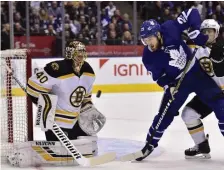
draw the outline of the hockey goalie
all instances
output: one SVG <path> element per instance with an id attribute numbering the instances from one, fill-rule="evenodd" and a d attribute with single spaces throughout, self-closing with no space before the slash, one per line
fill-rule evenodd
<path id="1" fill-rule="evenodd" d="M 52 130 L 53 123 L 57 124 L 64 133 L 73 144 L 80 151 L 83 156 L 89 156 L 97 154 L 97 138 L 96 134 L 102 129 L 106 121 L 105 116 L 98 111 L 94 106 L 91 99 L 91 94 L 95 76 L 93 69 L 86 61 L 87 55 L 85 45 L 77 41 L 71 41 L 66 47 L 64 60 L 49 62 L 44 68 L 39 70 L 28 79 L 26 91 L 33 103 L 37 104 L 37 115 L 35 125 L 40 127 L 44 132 L 45 130 L 46 141 L 31 141 L 17 145 L 13 154 L 8 156 L 8 160 L 12 165 L 21 167 L 46 165 L 77 165 L 77 163 L 61 143 L 58 138 Z"/>

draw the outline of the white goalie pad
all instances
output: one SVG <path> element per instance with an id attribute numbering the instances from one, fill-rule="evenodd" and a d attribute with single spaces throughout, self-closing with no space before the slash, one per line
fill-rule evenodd
<path id="1" fill-rule="evenodd" d="M 19 167 L 31 167 L 35 166 L 36 167 L 46 165 L 52 165 L 56 166 L 67 165 L 80 165 L 74 159 L 67 151 L 62 144 L 58 141 L 31 141 L 22 143 L 16 145 L 14 149 L 14 152 L 7 156 L 8 157 L 8 161 L 11 165 Z M 93 155 L 93 144 L 91 140 L 81 138 L 83 139 L 71 140 L 71 141 L 84 156 L 89 156 Z"/>
<path id="2" fill-rule="evenodd" d="M 81 109 L 80 114 L 78 120 L 79 125 L 82 130 L 87 134 L 90 135 L 94 135 L 96 134 L 102 129 L 106 122 L 106 117 L 96 109 L 93 105 L 87 104 L 86 106 Z"/>
<path id="3" fill-rule="evenodd" d="M 42 129 L 40 130 L 46 131 L 53 128 L 54 119 L 55 117 L 55 113 L 58 97 L 56 95 L 46 94 L 40 94 L 38 98 L 37 111 L 35 125 L 36 127 L 40 127 Z"/>

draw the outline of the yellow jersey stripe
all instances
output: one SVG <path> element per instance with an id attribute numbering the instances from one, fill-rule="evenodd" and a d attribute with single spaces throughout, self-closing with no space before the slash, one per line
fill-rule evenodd
<path id="1" fill-rule="evenodd" d="M 58 110 L 57 108 L 56 113 L 57 113 L 68 116 L 74 116 L 75 117 L 79 115 L 79 112 L 69 112 L 62 110 Z"/>
<path id="2" fill-rule="evenodd" d="M 30 94 L 30 95 L 35 97 L 38 98 L 39 94 L 40 93 L 36 92 L 27 86 L 27 93 Z"/>
<path id="3" fill-rule="evenodd" d="M 221 86 L 221 89 L 224 90 L 224 86 Z"/>
<path id="4" fill-rule="evenodd" d="M 63 76 L 58 77 L 59 79 L 63 79 L 70 78 L 76 75 L 74 73 L 70 73 L 72 74 L 68 74 Z"/>
<path id="5" fill-rule="evenodd" d="M 75 122 L 73 121 L 77 119 L 70 120 L 62 118 L 59 118 L 55 117 L 55 121 L 63 123 L 72 124 Z"/>
<path id="6" fill-rule="evenodd" d="M 95 77 L 95 74 L 84 72 L 82 75 L 88 76 Z"/>
<path id="7" fill-rule="evenodd" d="M 38 90 L 45 92 L 49 92 L 51 89 L 46 88 L 39 85 L 29 79 L 28 82 L 29 85 Z"/>

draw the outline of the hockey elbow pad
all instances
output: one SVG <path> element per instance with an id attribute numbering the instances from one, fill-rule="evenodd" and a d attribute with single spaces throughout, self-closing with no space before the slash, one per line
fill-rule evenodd
<path id="1" fill-rule="evenodd" d="M 190 31 L 192 32 L 188 33 L 189 38 L 194 41 L 195 44 L 200 46 L 204 46 L 206 43 L 208 39 L 208 36 L 207 35 L 203 35 L 199 30 L 193 30 L 195 31 Z"/>

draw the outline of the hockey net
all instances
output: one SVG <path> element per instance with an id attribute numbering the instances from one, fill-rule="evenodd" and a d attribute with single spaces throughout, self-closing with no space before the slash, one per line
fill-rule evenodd
<path id="1" fill-rule="evenodd" d="M 24 86 L 26 86 L 27 79 L 31 74 L 31 60 L 28 56 L 27 50 L 23 49 L 17 49 L 15 50 L 7 50 L 1 51 L 0 55 L 1 65 L 1 105 L 0 103 L 1 111 L 1 144 L 1 163 L 3 163 L 7 160 L 6 156 L 12 152 L 15 144 L 33 139 L 33 135 L 32 112 L 32 104 L 30 100 L 22 90 L 20 87 L 12 77 L 7 71 L 5 66 L 6 64 L 13 70 L 13 74 L 17 77 Z"/>

